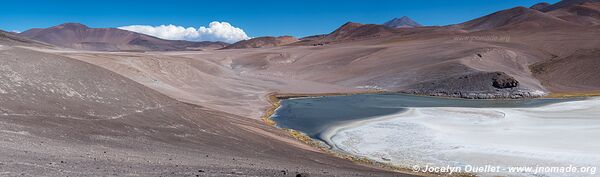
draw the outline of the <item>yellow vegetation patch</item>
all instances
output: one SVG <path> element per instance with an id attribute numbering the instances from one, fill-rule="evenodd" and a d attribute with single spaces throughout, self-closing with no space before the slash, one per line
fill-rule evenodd
<path id="1" fill-rule="evenodd" d="M 551 93 L 546 97 L 549 98 L 561 98 L 578 97 L 596 96 L 600 96 L 600 91 L 591 91 L 587 92 L 563 92 Z"/>
<path id="2" fill-rule="evenodd" d="M 276 122 L 270 118 L 275 112 L 276 110 L 280 105 L 280 101 L 278 97 L 274 94 L 269 94 L 267 97 L 268 100 L 271 105 L 270 108 L 269 106 L 265 112 L 265 113 L 261 119 L 268 125 L 271 126 L 275 126 L 276 124 Z"/>

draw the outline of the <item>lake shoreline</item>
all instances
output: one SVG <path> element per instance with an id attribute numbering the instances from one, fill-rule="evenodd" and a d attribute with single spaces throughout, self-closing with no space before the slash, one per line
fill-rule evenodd
<path id="1" fill-rule="evenodd" d="M 403 173 L 430 176 L 440 175 L 439 174 L 421 173 L 414 173 L 411 169 L 380 162 L 351 154 L 346 152 L 335 151 L 324 145 L 321 141 L 313 139 L 302 132 L 297 130 L 282 128 L 278 127 L 276 122 L 271 118 L 281 106 L 281 101 L 287 99 L 310 98 L 330 96 L 346 96 L 364 94 L 403 94 L 415 96 L 421 96 L 438 98 L 461 99 L 472 100 L 467 98 L 438 96 L 411 94 L 400 92 L 389 92 L 376 90 L 376 91 L 353 92 L 345 93 L 313 93 L 309 94 L 295 93 L 281 93 L 273 92 L 266 95 L 267 99 L 270 105 L 266 110 L 264 115 L 261 118 L 265 124 L 278 128 L 287 132 L 288 135 L 312 147 L 317 149 L 325 154 L 352 161 L 359 164 L 368 166 L 373 168 L 382 169 Z M 556 95 L 550 94 L 545 97 L 535 98 L 516 98 L 516 100 L 527 99 L 561 98 L 568 98 L 594 96 L 594 94 L 579 93 L 575 94 L 572 93 L 568 95 Z M 459 174 L 456 176 L 473 176 L 473 174 Z M 512 100 L 515 98 L 504 98 L 498 100 Z M 485 100 L 497 100 L 499 99 L 482 99 Z"/>
<path id="2" fill-rule="evenodd" d="M 261 119 L 266 125 L 275 127 L 286 132 L 290 136 L 305 144 L 314 148 L 325 154 L 351 161 L 358 164 L 372 168 L 386 170 L 405 174 L 409 174 L 429 177 L 432 176 L 447 175 L 448 174 L 431 173 L 415 172 L 410 168 L 391 165 L 392 164 L 383 163 L 363 157 L 358 156 L 345 152 L 339 151 L 335 151 L 324 145 L 321 141 L 313 139 L 302 132 L 297 130 L 282 128 L 278 127 L 276 122 L 271 119 L 281 105 L 281 101 L 286 99 L 311 98 L 329 96 L 346 96 L 362 94 L 400 94 L 415 95 L 411 94 L 396 92 L 388 92 L 376 90 L 372 91 L 351 92 L 341 93 L 310 93 L 306 94 L 300 93 L 281 93 L 273 92 L 266 95 L 266 99 L 268 100 L 270 106 L 267 107 Z M 450 176 L 470 177 L 474 177 L 474 174 L 464 173 L 455 173 Z M 449 97 L 449 98 L 460 99 L 466 99 L 464 98 Z M 427 96 L 425 95 L 416 95 L 419 96 Z M 432 98 L 436 96 L 428 96 Z"/>
<path id="3" fill-rule="evenodd" d="M 403 168 L 379 162 L 362 157 L 355 156 L 349 153 L 340 152 L 331 150 L 329 147 L 325 146 L 319 141 L 314 139 L 299 131 L 291 129 L 287 129 L 278 127 L 276 122 L 270 118 L 275 114 L 277 109 L 281 106 L 281 100 L 299 98 L 305 98 L 329 96 L 344 96 L 360 94 L 381 94 L 387 92 L 377 91 L 366 91 L 362 92 L 336 93 L 321 93 L 311 94 L 289 93 L 278 93 L 274 92 L 270 93 L 266 96 L 270 106 L 266 108 L 265 114 L 261 118 L 265 124 L 285 131 L 290 136 L 305 144 L 317 149 L 324 154 L 329 155 L 354 162 L 355 163 L 372 168 L 386 170 L 406 174 L 410 174 L 424 176 L 434 176 L 438 174 L 417 173 L 408 168 Z"/>

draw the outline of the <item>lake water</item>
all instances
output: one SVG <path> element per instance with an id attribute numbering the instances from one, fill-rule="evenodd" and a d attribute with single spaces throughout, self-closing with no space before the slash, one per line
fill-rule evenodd
<path id="1" fill-rule="evenodd" d="M 596 176 L 595 169 L 600 163 L 600 98 L 578 99 L 535 99 L 513 100 L 471 100 L 416 96 L 399 94 L 364 94 L 366 95 L 334 96 L 282 100 L 281 106 L 272 117 L 279 127 L 292 129 L 300 131 L 315 139 L 326 142 L 334 150 L 343 152 L 402 167 L 459 167 L 465 172 L 465 168 L 491 165 L 502 169 L 497 171 L 475 173 L 482 176 L 504 175 L 509 176 Z M 586 172 L 558 173 L 543 171 L 507 172 L 521 166 L 532 167 L 562 167 L 587 168 Z"/>

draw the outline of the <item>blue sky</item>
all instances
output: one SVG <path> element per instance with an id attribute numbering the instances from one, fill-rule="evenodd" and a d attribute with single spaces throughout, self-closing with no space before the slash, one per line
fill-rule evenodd
<path id="1" fill-rule="evenodd" d="M 543 0 L 427 0 L 345 0 L 341 1 L 333 0 L 300 0 L 294 1 L 270 0 L 238 1 L 234 0 L 210 1 L 195 0 L 189 1 L 152 1 L 122 0 L 88 1 L 54 0 L 40 1 L 32 0 L 24 1 L 4 1 L 0 7 L 0 29 L 8 31 L 22 31 L 35 27 L 49 27 L 65 22 L 79 22 L 92 27 L 117 27 L 131 25 L 166 25 L 170 24 L 187 27 L 195 27 L 206 26 L 213 21 L 224 21 L 244 30 L 251 37 L 270 35 L 293 35 L 298 37 L 316 34 L 328 33 L 348 21 L 364 23 L 382 23 L 395 17 L 407 16 L 424 25 L 445 25 L 463 22 L 478 17 L 500 10 L 520 6 L 530 6 Z M 554 3 L 559 0 L 550 0 L 545 2 Z"/>

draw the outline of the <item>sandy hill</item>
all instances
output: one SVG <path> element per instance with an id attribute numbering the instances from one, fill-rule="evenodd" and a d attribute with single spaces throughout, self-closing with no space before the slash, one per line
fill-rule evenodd
<path id="1" fill-rule="evenodd" d="M 264 37 L 259 37 L 246 40 L 243 40 L 227 46 L 222 49 L 233 49 L 252 48 L 257 48 L 272 47 L 285 45 L 293 43 L 298 41 L 299 40 L 294 37 L 290 36 L 283 36 L 275 37 L 268 36 Z"/>
<path id="2" fill-rule="evenodd" d="M 422 25 L 418 23 L 406 16 L 404 16 L 400 18 L 395 18 L 385 23 L 382 25 L 394 28 L 406 28 L 421 27 Z"/>
<path id="3" fill-rule="evenodd" d="M 17 36 L 0 36 L 0 124 L 0 141 L 2 145 L 0 152 L 3 174 L 10 176 L 94 176 L 140 174 L 155 176 L 233 176 L 294 176 L 301 173 L 308 173 L 312 176 L 321 174 L 337 176 L 408 176 L 365 167 L 346 160 L 326 155 L 289 137 L 286 133 L 252 118 L 238 116 L 209 108 L 178 101 L 133 80 L 147 77 L 151 73 L 136 72 L 139 77 L 127 77 L 110 70 L 119 70 L 119 67 L 103 67 L 66 56 L 84 54 L 88 51 L 62 53 L 56 50 L 18 47 L 7 41 L 27 41 Z M 131 52 L 88 52 L 95 60 L 107 64 L 114 62 L 125 64 L 144 62 L 138 69 L 158 66 L 152 62 L 168 58 L 158 52 L 154 54 Z M 202 72 L 208 72 L 201 68 L 206 66 L 196 62 L 180 62 L 183 58 L 170 58 L 174 59 L 158 65 L 164 67 L 163 76 L 178 80 L 177 73 L 186 76 L 186 83 L 194 85 L 198 81 L 205 84 L 210 84 L 206 77 L 201 78 L 186 69 L 195 68 Z M 122 58 L 111 59 L 104 56 L 116 56 L 123 54 Z M 177 68 L 171 68 L 167 63 L 178 63 Z M 134 59 L 135 55 L 144 55 L 140 60 Z M 137 68 L 126 68 L 119 71 L 131 71 Z M 131 61 L 121 63 L 120 59 L 127 59 Z M 156 78 L 152 83 L 157 84 Z"/>
<path id="4" fill-rule="evenodd" d="M 130 50 L 153 51 L 190 50 L 204 48 L 220 48 L 227 44 L 220 42 L 200 42 L 180 41 L 166 40 L 134 32 L 113 28 L 93 28 L 77 23 L 66 23 L 56 26 L 43 29 L 31 29 L 21 33 L 19 35 L 27 38 L 44 42 L 50 44 L 62 47 L 77 49 L 99 51 L 117 51 Z"/>
<path id="5" fill-rule="evenodd" d="M 532 70 L 537 77 L 554 91 L 560 92 L 563 91 L 582 91 L 586 92 L 593 91 L 598 91 L 600 88 L 600 83 L 599 74 L 594 71 L 600 68 L 600 49 L 596 49 L 594 50 L 580 50 L 566 57 L 558 58 L 554 58 L 550 60 L 538 63 L 531 66 Z"/>

